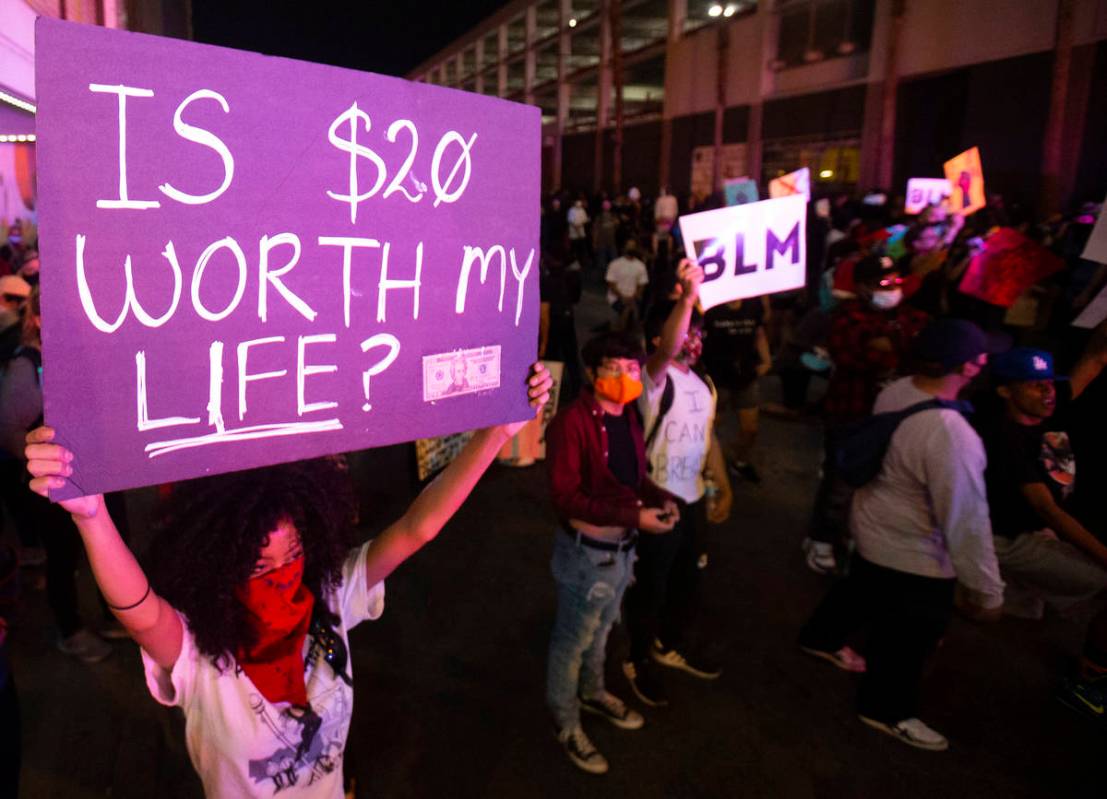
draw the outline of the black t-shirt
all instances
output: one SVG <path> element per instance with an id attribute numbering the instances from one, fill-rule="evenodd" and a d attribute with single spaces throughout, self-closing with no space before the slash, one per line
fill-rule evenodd
<path id="1" fill-rule="evenodd" d="M 608 441 L 608 467 L 619 482 L 633 489 L 638 489 L 638 460 L 630 428 L 630 415 L 633 411 L 628 406 L 619 417 L 605 413 L 603 419 Z"/>
<path id="2" fill-rule="evenodd" d="M 1073 403 L 1070 417 L 1073 448 L 1080 466 L 1079 480 L 1072 498 L 1072 511 L 1082 524 L 1103 540 L 1107 540 L 1107 506 L 1102 493 L 1107 486 L 1107 426 L 1103 420 L 1103 413 L 1107 405 L 1107 374 L 1103 374 L 1093 381 Z"/>
<path id="3" fill-rule="evenodd" d="M 710 309 L 705 316 L 703 361 L 706 369 L 716 383 L 729 388 L 744 387 L 755 379 L 757 366 L 760 362 L 756 344 L 757 329 L 763 325 L 764 311 L 760 297 L 743 300 L 740 307 L 736 309 L 727 304 Z"/>
<path id="4" fill-rule="evenodd" d="M 1054 414 L 1039 424 L 1029 426 L 1020 424 L 1003 415 L 984 429 L 988 464 L 986 474 L 987 491 L 993 534 L 1011 538 L 1041 529 L 1046 525 L 1022 494 L 1021 486 L 1040 482 L 1046 486 L 1059 506 L 1065 507 L 1075 488 L 1076 476 L 1076 462 L 1069 433 L 1069 413 L 1072 402 L 1071 385 L 1059 380 L 1056 384 L 1056 404 Z"/>

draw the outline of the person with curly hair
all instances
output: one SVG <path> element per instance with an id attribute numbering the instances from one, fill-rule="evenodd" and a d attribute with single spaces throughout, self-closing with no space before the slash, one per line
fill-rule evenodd
<path id="1" fill-rule="evenodd" d="M 500 449 L 526 422 L 481 429 L 442 474 L 425 488 L 400 519 L 375 538 L 350 551 L 352 504 L 345 477 L 333 461 L 309 461 L 204 478 L 180 485 L 165 515 L 153 549 L 150 579 L 121 538 L 100 494 L 60 501 L 77 526 L 99 588 L 122 626 L 141 647 L 148 688 L 160 704 L 181 707 L 186 717 L 186 746 L 208 797 L 343 797 L 342 759 L 352 713 L 353 687 L 347 631 L 362 621 L 378 618 L 383 610 L 384 579 L 439 532 L 464 501 Z M 43 496 L 66 485 L 76 456 L 53 441 L 54 429 L 41 426 L 28 434 L 26 452 L 33 490 Z M 548 399 L 552 381 L 543 366 L 535 364 L 527 381 L 530 402 L 537 414 Z"/>

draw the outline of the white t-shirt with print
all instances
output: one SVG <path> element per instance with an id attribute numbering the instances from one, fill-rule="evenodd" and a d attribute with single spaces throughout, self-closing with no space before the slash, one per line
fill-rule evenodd
<path id="1" fill-rule="evenodd" d="M 674 385 L 673 404 L 662 420 L 646 454 L 651 467 L 649 476 L 654 483 L 689 503 L 695 502 L 703 497 L 705 489 L 703 473 L 711 441 L 711 434 L 716 408 L 716 397 L 711 387 L 692 371 L 684 372 L 670 364 L 665 375 L 656 383 L 651 379 L 648 370 L 643 370 L 643 392 L 638 401 L 647 436 L 653 428 L 658 415 L 667 377 Z"/>
<path id="2" fill-rule="evenodd" d="M 206 797 L 321 797 L 340 799 L 344 796 L 342 781 L 342 760 L 353 708 L 353 691 L 322 657 L 309 634 L 305 641 L 305 680 L 309 703 L 323 720 L 308 750 L 297 759 L 303 726 L 285 712 L 289 703 L 272 704 L 262 696 L 245 673 L 232 665 L 220 673 L 209 658 L 199 652 L 183 615 L 184 633 L 181 652 L 171 672 L 161 669 L 144 650 L 142 654 L 149 691 L 160 704 L 181 707 L 186 717 L 186 743 L 190 758 L 202 781 Z M 342 568 L 342 579 L 328 605 L 341 619 L 337 629 L 349 651 L 347 631 L 366 619 L 378 619 L 384 607 L 384 582 L 368 587 L 364 563 L 371 541 L 351 551 Z M 347 658 L 346 673 L 352 678 L 352 665 Z"/>
<path id="3" fill-rule="evenodd" d="M 611 260 L 606 272 L 605 279 L 607 283 L 614 283 L 620 295 L 627 297 L 633 297 L 640 286 L 646 286 L 650 280 L 644 263 L 636 258 L 625 256 Z M 609 289 L 607 297 L 609 303 L 615 302 L 619 297 Z"/>

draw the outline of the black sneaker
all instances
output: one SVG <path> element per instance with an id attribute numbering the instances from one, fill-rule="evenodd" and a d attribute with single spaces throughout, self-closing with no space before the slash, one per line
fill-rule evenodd
<path id="1" fill-rule="evenodd" d="M 1107 679 L 1101 678 L 1093 682 L 1078 679 L 1066 678 L 1059 687 L 1056 696 L 1058 701 L 1070 709 L 1094 721 L 1102 726 L 1107 726 L 1107 698 L 1103 690 L 1107 685 Z"/>
<path id="2" fill-rule="evenodd" d="M 664 666 L 683 671 L 704 680 L 714 680 L 722 674 L 722 668 L 717 664 L 688 653 L 683 653 L 675 649 L 665 649 L 659 641 L 655 640 L 651 652 L 651 656 L 654 661 Z"/>
<path id="3" fill-rule="evenodd" d="M 558 731 L 557 738 L 564 748 L 571 762 L 580 769 L 591 774 L 605 774 L 609 769 L 609 765 L 606 759 L 595 747 L 579 725 Z"/>
<path id="4" fill-rule="evenodd" d="M 741 461 L 728 461 L 729 470 L 736 475 L 753 484 L 761 484 L 761 479 L 759 473 L 752 463 Z"/>
<path id="5" fill-rule="evenodd" d="M 668 706 L 668 698 L 661 675 L 655 666 L 648 660 L 638 662 L 628 661 L 623 662 L 623 670 L 633 691 L 640 701 L 652 707 Z"/>
<path id="6" fill-rule="evenodd" d="M 644 719 L 640 713 L 627 707 L 624 702 L 606 691 L 589 698 L 580 697 L 580 709 L 604 718 L 617 727 L 628 730 L 640 729 L 644 724 Z"/>

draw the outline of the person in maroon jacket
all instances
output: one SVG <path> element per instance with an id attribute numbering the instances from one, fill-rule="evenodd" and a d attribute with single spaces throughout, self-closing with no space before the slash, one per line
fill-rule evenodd
<path id="1" fill-rule="evenodd" d="M 587 772 L 603 774 L 609 765 L 584 733 L 579 722 L 581 710 L 600 716 L 622 729 L 639 729 L 644 718 L 604 689 L 604 666 L 607 637 L 619 613 L 622 596 L 632 576 L 637 535 L 670 532 L 680 516 L 673 497 L 647 479 L 643 429 L 634 400 L 642 393 L 641 368 L 646 356 L 637 340 L 613 332 L 589 341 L 581 351 L 590 387 L 555 417 L 547 432 L 548 475 L 552 500 L 559 520 L 552 561 L 558 599 L 547 664 L 547 701 L 554 718 L 558 737 L 573 764 Z"/>

